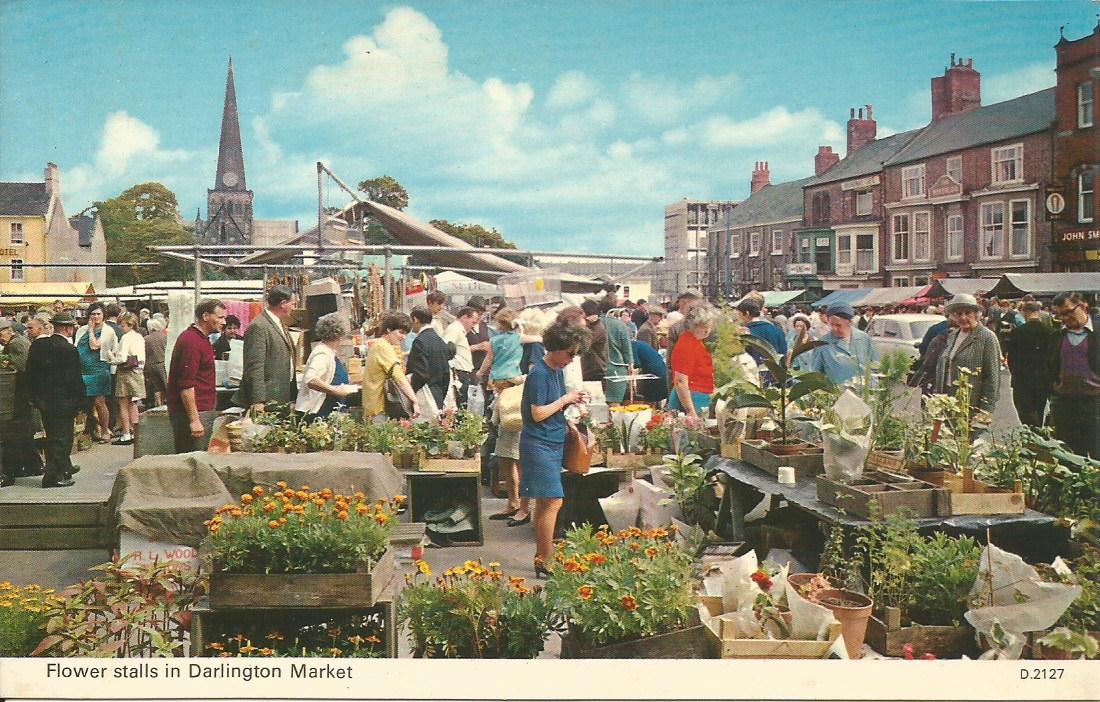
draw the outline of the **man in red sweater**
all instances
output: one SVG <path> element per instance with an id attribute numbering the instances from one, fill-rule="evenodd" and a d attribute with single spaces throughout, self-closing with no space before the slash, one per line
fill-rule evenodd
<path id="1" fill-rule="evenodd" d="M 219 300 L 205 300 L 195 307 L 195 322 L 178 336 L 172 353 L 168 375 L 166 401 L 176 453 L 190 452 L 198 449 L 205 432 L 200 413 L 212 411 L 216 409 L 216 383 L 215 360 L 212 346 L 209 341 L 210 335 L 221 330 L 225 322 L 226 310 Z"/>

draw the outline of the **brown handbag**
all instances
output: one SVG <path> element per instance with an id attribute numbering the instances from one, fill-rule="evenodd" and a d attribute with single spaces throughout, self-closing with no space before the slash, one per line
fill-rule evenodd
<path id="1" fill-rule="evenodd" d="M 589 445 L 587 428 L 583 426 L 579 427 L 572 422 L 567 422 L 567 432 L 565 442 L 563 465 L 568 471 L 580 475 L 585 475 L 589 472 L 592 456 L 591 449 Z"/>

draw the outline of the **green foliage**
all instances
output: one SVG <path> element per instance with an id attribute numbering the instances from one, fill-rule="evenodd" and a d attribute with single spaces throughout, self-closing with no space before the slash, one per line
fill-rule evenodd
<path id="1" fill-rule="evenodd" d="M 977 577 L 981 548 L 971 537 L 952 538 L 938 532 L 933 537 L 921 537 L 913 521 L 903 516 L 894 515 L 886 519 L 875 521 L 857 535 L 855 552 L 869 574 L 867 593 L 881 607 L 889 606 L 901 608 L 903 621 L 931 625 L 958 625 L 969 607 L 969 593 Z"/>
<path id="2" fill-rule="evenodd" d="M 760 388 L 745 381 L 736 380 L 718 388 L 714 394 L 714 399 L 727 399 L 734 408 L 766 408 L 780 427 L 781 441 L 786 442 L 788 430 L 787 411 L 790 404 L 819 391 L 831 391 L 836 385 L 820 372 L 797 371 L 790 368 L 790 360 L 813 348 L 814 342 L 802 346 L 792 352 L 791 359 L 779 356 L 769 343 L 745 332 L 739 339 L 744 347 L 756 353 L 771 375 L 773 384 L 765 388 Z"/>
<path id="3" fill-rule="evenodd" d="M 974 455 L 974 447 L 971 440 L 972 434 L 979 426 L 988 424 L 988 413 L 974 410 L 970 402 L 972 388 L 970 378 L 978 373 L 965 368 L 960 368 L 958 377 L 954 383 L 956 390 L 954 395 L 932 395 L 925 399 L 925 412 L 935 427 L 939 427 L 939 434 L 935 442 L 927 443 L 925 456 L 931 466 L 944 466 L 954 472 L 959 473 L 971 466 Z"/>
<path id="4" fill-rule="evenodd" d="M 44 589 L 34 584 L 23 587 L 14 586 L 8 581 L 0 583 L 0 657 L 25 657 L 31 654 L 45 634 L 46 625 L 52 608 L 63 600 L 50 589 Z"/>
<path id="5" fill-rule="evenodd" d="M 894 416 L 894 403 L 899 398 L 895 388 L 904 385 L 913 359 L 900 350 L 885 355 L 879 362 L 877 370 L 877 384 L 865 383 L 862 391 L 863 399 L 872 409 L 872 418 L 874 429 L 871 448 L 883 450 L 900 450 L 904 448 L 906 423 Z"/>
<path id="6" fill-rule="evenodd" d="M 1083 591 L 1066 610 L 1056 624 L 1079 632 L 1100 631 L 1100 550 L 1087 544 L 1083 544 L 1084 551 L 1082 555 L 1068 563 L 1073 575 L 1062 580 L 1081 587 Z"/>
<path id="7" fill-rule="evenodd" d="M 547 586 L 549 600 L 578 636 L 593 646 L 669 632 L 684 627 L 693 607 L 691 555 L 676 547 L 668 530 L 660 528 L 644 532 L 634 528 L 614 534 L 602 529 L 595 531 L 587 524 L 568 531 L 559 545 L 553 574 Z"/>
<path id="8" fill-rule="evenodd" d="M 436 219 L 428 222 L 434 227 L 446 233 L 459 238 L 473 246 L 487 248 L 505 248 L 516 249 L 515 244 L 506 240 L 500 232 L 494 228 L 489 230 L 478 224 L 453 223 L 442 219 Z"/>
<path id="9" fill-rule="evenodd" d="M 712 335 L 713 345 L 711 351 L 713 362 L 715 387 L 721 387 L 733 382 L 746 380 L 741 364 L 736 361 L 736 357 L 744 352 L 744 346 L 741 342 L 742 327 L 734 311 L 724 307 L 717 321 Z"/>
<path id="10" fill-rule="evenodd" d="M 279 489 L 267 498 L 262 487 L 254 487 L 253 492 L 241 496 L 240 505 L 227 505 L 219 509 L 212 518 L 204 523 L 210 532 L 203 545 L 224 573 L 355 573 L 362 564 L 378 558 L 387 548 L 392 515 L 405 498 L 398 496 L 388 506 L 383 499 L 370 505 L 361 492 L 347 496 L 335 494 L 328 488 L 311 493 L 307 485 L 296 491 L 279 482 Z"/>
<path id="11" fill-rule="evenodd" d="M 675 500 L 688 524 L 697 524 L 704 508 L 705 493 L 712 481 L 708 480 L 706 471 L 703 466 L 701 457 L 697 454 L 665 455 L 661 472 L 674 495 Z"/>
<path id="12" fill-rule="evenodd" d="M 1060 627 L 1053 630 L 1039 641 L 1042 646 L 1063 651 L 1077 658 L 1092 659 L 1100 657 L 1100 642 L 1094 637 L 1086 633 L 1075 631 L 1065 627 Z"/>
<path id="13" fill-rule="evenodd" d="M 203 656 L 258 658 L 279 657 L 305 658 L 310 657 L 380 658 L 385 656 L 385 645 L 380 635 L 384 625 L 379 614 L 335 614 L 324 617 L 306 609 L 297 611 L 261 612 L 249 609 L 248 617 L 235 617 L 232 635 L 225 631 L 208 645 Z"/>
<path id="14" fill-rule="evenodd" d="M 370 200 L 402 211 L 409 205 L 409 196 L 407 191 L 397 180 L 390 176 L 384 175 L 379 177 L 361 181 L 358 185 L 358 190 L 366 194 Z"/>
<path id="15" fill-rule="evenodd" d="M 108 262 L 157 262 L 160 266 L 130 269 L 118 267 L 108 268 L 107 281 L 109 286 L 129 285 L 168 279 L 179 279 L 193 274 L 187 264 L 167 259 L 147 250 L 148 246 L 156 245 L 191 244 L 191 238 L 181 221 L 175 194 L 161 183 L 147 182 L 129 188 L 116 197 L 107 200 L 95 202 L 93 206 L 100 216 L 105 234 Z"/>
<path id="16" fill-rule="evenodd" d="M 175 561 L 159 561 L 138 567 L 127 566 L 127 557 L 94 567 L 99 576 L 68 588 L 59 594 L 61 600 L 51 609 L 45 637 L 31 655 L 99 657 L 167 657 L 180 655 L 185 644 L 191 608 L 197 596 L 199 579 L 187 566 Z"/>
<path id="17" fill-rule="evenodd" d="M 464 565 L 450 568 L 434 581 L 418 581 L 421 575 L 430 577 L 430 570 L 421 562 L 415 579 L 407 576 L 408 586 L 402 591 L 398 612 L 398 623 L 408 626 L 410 643 L 414 650 L 414 657 L 478 659 L 533 659 L 543 649 L 545 641 L 558 620 L 539 587 L 527 588 L 523 577 L 509 577 L 499 569 L 499 563 L 491 563 L 486 568 L 477 561 L 467 561 Z"/>

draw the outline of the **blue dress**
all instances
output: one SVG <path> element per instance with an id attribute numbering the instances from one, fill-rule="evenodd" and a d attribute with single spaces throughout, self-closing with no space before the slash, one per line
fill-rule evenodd
<path id="1" fill-rule="evenodd" d="M 523 428 L 520 438 L 520 494 L 525 497 L 544 498 L 564 498 L 564 493 L 561 479 L 566 431 L 566 423 L 563 412 L 559 411 L 541 422 L 534 422 L 531 412 L 531 406 L 544 406 L 552 403 L 565 394 L 564 375 L 563 370 L 549 368 L 541 356 L 532 362 L 524 387 L 521 408 Z"/>
<path id="2" fill-rule="evenodd" d="M 343 403 L 344 400 L 331 395 L 326 395 L 322 405 L 314 417 L 324 418 L 329 416 L 333 412 L 337 405 Z M 346 367 L 339 358 L 335 358 L 336 366 L 331 384 L 337 387 L 349 383 L 349 376 Z"/>
<path id="3" fill-rule="evenodd" d="M 81 364 L 81 371 L 87 397 L 103 397 L 112 395 L 112 378 L 109 364 L 101 360 L 100 351 L 91 349 L 90 345 L 91 331 L 83 336 L 77 346 Z M 98 340 L 101 336 L 102 330 L 95 333 Z"/>

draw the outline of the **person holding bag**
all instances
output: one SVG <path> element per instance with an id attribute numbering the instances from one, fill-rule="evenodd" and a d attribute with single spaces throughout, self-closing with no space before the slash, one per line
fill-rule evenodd
<path id="1" fill-rule="evenodd" d="M 313 330 L 318 342 L 311 352 L 302 375 L 295 404 L 295 410 L 304 414 L 307 421 L 328 417 L 340 402 L 357 392 L 358 388 L 349 384 L 349 375 L 346 367 L 337 355 L 340 344 L 347 335 L 348 327 L 340 313 L 330 313 L 319 318 Z"/>
<path id="2" fill-rule="evenodd" d="M 105 322 L 104 304 L 96 302 L 88 307 L 88 322 L 77 331 L 74 342 L 80 356 L 82 377 L 92 409 L 88 416 L 96 418 L 93 426 L 99 427 L 94 439 L 101 443 L 110 443 L 111 436 L 107 398 L 113 391 L 110 365 L 114 349 L 117 344 L 117 337 L 112 327 Z"/>
<path id="3" fill-rule="evenodd" d="M 588 346 L 590 334 L 587 329 L 564 321 L 559 321 L 550 326 L 542 336 L 546 354 L 533 363 L 524 385 L 521 407 L 523 426 L 520 438 L 521 496 L 535 498 L 534 525 L 536 544 L 534 567 L 537 578 L 550 574 L 545 564 L 551 556 L 554 527 L 564 496 L 561 478 L 567 429 L 564 409 L 583 400 L 581 391 L 566 392 L 563 369 Z"/>
<path id="4" fill-rule="evenodd" d="M 116 445 L 133 445 L 134 435 L 140 419 L 136 402 L 145 396 L 144 367 L 146 359 L 145 348 L 145 339 L 137 331 L 137 317 L 132 313 L 124 313 L 119 319 L 122 335 L 112 354 L 112 363 L 117 366 L 115 378 L 115 396 L 117 396 L 122 433 L 119 438 L 112 443 Z"/>
<path id="5" fill-rule="evenodd" d="M 411 387 L 418 393 L 418 398 L 421 409 L 427 413 L 429 419 L 433 418 L 428 398 L 434 403 L 436 414 L 444 408 L 451 377 L 449 362 L 452 355 L 451 351 L 432 325 L 433 319 L 432 313 L 427 307 L 417 306 L 411 310 L 411 329 L 417 335 L 411 346 L 406 363 L 406 372 L 410 380 Z"/>
<path id="6" fill-rule="evenodd" d="M 369 348 L 364 362 L 362 391 L 364 417 L 368 419 L 384 415 L 393 418 L 402 418 L 395 409 L 388 409 L 387 405 L 393 406 L 393 400 L 387 402 L 387 383 L 408 402 L 406 412 L 410 418 L 416 417 L 420 411 L 416 396 L 405 374 L 401 361 L 401 344 L 411 328 L 411 319 L 407 314 L 400 312 L 387 312 L 381 317 L 380 336 Z"/>

